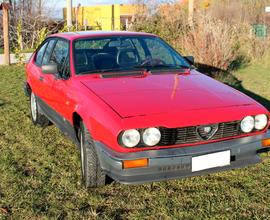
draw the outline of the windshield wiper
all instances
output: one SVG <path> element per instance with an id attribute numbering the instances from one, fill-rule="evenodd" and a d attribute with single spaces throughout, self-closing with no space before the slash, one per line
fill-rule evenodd
<path id="1" fill-rule="evenodd" d="M 92 70 L 86 71 L 79 73 L 81 75 L 95 73 L 106 73 L 107 72 L 120 71 L 117 69 L 118 70 L 114 69 L 95 69 L 97 70 Z"/>
<path id="2" fill-rule="evenodd" d="M 94 73 L 100 74 L 114 72 L 125 72 L 137 70 L 138 71 L 148 71 L 158 69 L 188 69 L 192 68 L 190 66 L 180 65 L 171 65 L 163 64 L 159 64 L 157 65 L 139 65 L 131 67 L 125 68 L 106 69 L 99 69 L 86 71 L 79 73 L 79 75 L 92 74 L 96 74 Z"/>
<path id="3" fill-rule="evenodd" d="M 156 65 L 142 65 L 134 66 L 134 68 L 144 68 L 148 70 L 148 71 L 154 69 L 188 69 L 192 68 L 190 66 L 182 65 L 175 65 L 163 64 L 160 64 Z"/>
<path id="4" fill-rule="evenodd" d="M 134 71 L 134 70 L 133 66 L 132 68 L 124 68 L 108 69 L 99 69 L 87 71 L 79 73 L 81 75 L 95 73 L 99 73 L 103 74 L 101 73 L 117 72 L 121 72 Z M 141 70 L 144 70 L 143 66 L 142 68 L 141 66 Z M 139 70 L 137 69 L 136 69 L 137 71 Z"/>
<path id="5" fill-rule="evenodd" d="M 101 69 L 91 70 L 79 73 L 79 75 L 93 74 L 97 73 L 98 74 L 109 73 L 114 72 L 119 73 L 119 71 L 121 75 L 122 72 L 130 72 L 139 71 L 143 71 L 146 69 L 142 67 L 138 68 L 130 67 L 129 68 L 113 69 Z"/>

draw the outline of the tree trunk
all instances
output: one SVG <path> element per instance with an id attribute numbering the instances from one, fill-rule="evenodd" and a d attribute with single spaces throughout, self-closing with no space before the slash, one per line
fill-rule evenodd
<path id="1" fill-rule="evenodd" d="M 4 45 L 4 51 L 5 63 L 6 65 L 10 65 L 10 54 L 9 37 L 9 12 L 8 8 L 5 8 L 4 6 L 3 11 L 3 23 Z"/>

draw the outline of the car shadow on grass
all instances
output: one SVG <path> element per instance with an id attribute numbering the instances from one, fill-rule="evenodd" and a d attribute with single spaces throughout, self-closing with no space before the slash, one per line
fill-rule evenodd
<path id="1" fill-rule="evenodd" d="M 6 104 L 5 103 L 4 101 L 0 99 L 0 107 Z"/>
<path id="2" fill-rule="evenodd" d="M 252 98 L 261 104 L 270 111 L 270 101 L 264 97 L 261 96 L 245 88 L 244 87 L 239 79 L 233 75 L 231 71 L 227 71 L 217 68 L 204 64 L 196 64 L 198 71 L 199 71 L 207 75 L 224 83 L 236 89 Z"/>

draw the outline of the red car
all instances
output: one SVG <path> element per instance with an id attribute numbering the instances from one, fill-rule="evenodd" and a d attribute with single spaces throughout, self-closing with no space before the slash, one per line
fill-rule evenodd
<path id="1" fill-rule="evenodd" d="M 40 46 L 33 55 L 26 67 L 26 76 L 25 91 L 30 97 L 30 105 L 32 120 L 35 125 L 46 126 L 51 122 L 58 126 L 62 132 L 70 137 L 80 148 L 82 177 L 86 187 L 94 187 L 104 185 L 109 178 L 113 179 L 122 183 L 139 183 L 184 177 L 225 170 L 232 169 L 260 162 L 260 153 L 270 151 L 269 112 L 261 105 L 247 96 L 234 89 L 198 72 L 193 66 L 194 61 L 192 57 L 183 57 L 164 41 L 155 35 L 145 33 L 127 32 L 92 32 L 61 33 L 49 36 Z"/>

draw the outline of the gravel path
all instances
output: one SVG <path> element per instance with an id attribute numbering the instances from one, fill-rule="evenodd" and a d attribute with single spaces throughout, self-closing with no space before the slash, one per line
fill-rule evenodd
<path id="1" fill-rule="evenodd" d="M 12 64 L 17 63 L 17 59 L 15 58 L 15 54 L 11 54 L 10 56 L 11 62 Z M 32 54 L 33 53 L 24 53 L 26 58 L 25 61 L 26 63 L 28 61 Z M 0 65 L 4 65 L 4 54 L 0 54 Z"/>

